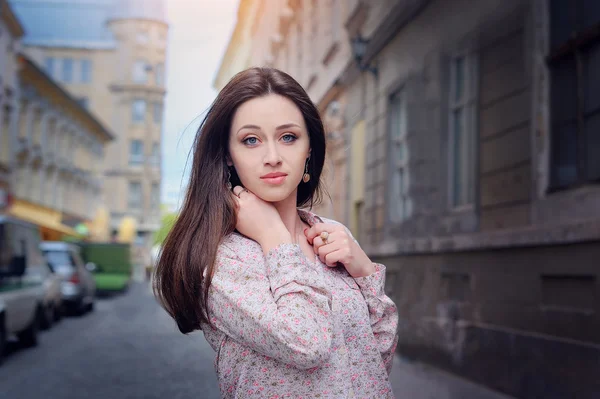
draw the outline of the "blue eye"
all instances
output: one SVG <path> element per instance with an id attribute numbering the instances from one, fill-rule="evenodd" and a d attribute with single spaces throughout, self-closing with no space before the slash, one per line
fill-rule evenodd
<path id="1" fill-rule="evenodd" d="M 248 137 L 242 141 L 244 144 L 253 145 L 257 144 L 257 138 L 255 137 Z"/>
<path id="2" fill-rule="evenodd" d="M 293 142 L 298 138 L 294 135 L 290 134 L 287 134 L 282 137 L 282 138 L 284 142 L 289 143 Z"/>

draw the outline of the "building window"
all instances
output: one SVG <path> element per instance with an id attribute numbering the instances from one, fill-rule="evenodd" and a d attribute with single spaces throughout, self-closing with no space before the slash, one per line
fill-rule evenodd
<path id="1" fill-rule="evenodd" d="M 597 150 L 600 146 L 600 32 L 598 28 L 600 21 L 600 3 L 593 1 L 570 2 L 550 1 L 550 36 L 551 48 L 549 56 L 551 103 L 550 107 L 551 129 L 550 190 L 557 190 L 587 183 L 600 181 L 600 158 L 597 154 Z"/>
<path id="2" fill-rule="evenodd" d="M 129 165 L 141 165 L 144 160 L 144 155 L 143 144 L 142 140 L 133 139 L 135 140 L 131 140 L 130 146 L 129 161 Z"/>
<path id="3" fill-rule="evenodd" d="M 56 59 L 53 57 L 46 57 L 44 62 L 44 66 L 47 74 L 51 77 L 54 77 L 56 72 L 55 73 Z"/>
<path id="4" fill-rule="evenodd" d="M 128 208 L 133 209 L 140 209 L 142 206 L 142 186 L 140 182 L 129 182 L 128 201 Z"/>
<path id="5" fill-rule="evenodd" d="M 132 120 L 135 122 L 142 122 L 145 120 L 146 108 L 146 101 L 141 99 L 137 99 L 133 101 L 132 106 Z"/>
<path id="6" fill-rule="evenodd" d="M 153 183 L 151 187 L 151 211 L 158 211 L 160 207 L 160 184 L 158 183 Z"/>
<path id="7" fill-rule="evenodd" d="M 67 83 L 71 83 L 73 80 L 73 59 L 69 58 L 64 58 L 62 61 L 62 74 L 61 78 L 63 82 Z"/>
<path id="8" fill-rule="evenodd" d="M 162 108 L 162 104 L 158 102 L 154 102 L 156 103 L 153 103 L 153 119 L 154 123 L 159 124 L 161 123 L 162 119 L 162 114 L 163 110 Z"/>
<path id="9" fill-rule="evenodd" d="M 408 167 L 409 155 L 407 143 L 407 116 L 405 98 L 403 91 L 399 91 L 390 98 L 389 108 L 390 150 L 390 186 L 388 205 L 389 218 L 392 223 L 399 223 L 404 221 L 409 218 L 412 212 L 412 203 L 408 192 L 409 182 Z"/>
<path id="10" fill-rule="evenodd" d="M 87 59 L 82 59 L 80 62 L 81 74 L 80 78 L 82 83 L 90 83 L 92 79 L 92 64 L 91 60 Z"/>
<path id="11" fill-rule="evenodd" d="M 155 72 L 155 82 L 157 86 L 161 86 L 161 88 L 164 84 L 164 64 L 160 63 L 156 65 Z"/>
<path id="12" fill-rule="evenodd" d="M 155 166 L 159 166 L 160 164 L 160 147 L 159 143 L 153 143 L 152 148 L 151 156 L 150 160 L 152 165 Z"/>
<path id="13" fill-rule="evenodd" d="M 451 63 L 451 70 L 449 112 L 449 129 L 450 133 L 449 140 L 450 203 L 452 207 L 458 207 L 473 204 L 475 193 L 475 153 L 477 133 L 476 123 L 477 101 L 477 63 L 475 55 L 461 55 L 453 59 Z"/>
<path id="14" fill-rule="evenodd" d="M 133 81 L 136 83 L 147 83 L 148 79 L 148 74 L 149 66 L 146 61 L 143 60 L 139 60 L 134 63 L 132 72 L 133 76 Z"/>

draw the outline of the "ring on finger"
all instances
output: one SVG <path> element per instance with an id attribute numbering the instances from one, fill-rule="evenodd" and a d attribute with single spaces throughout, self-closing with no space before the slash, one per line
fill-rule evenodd
<path id="1" fill-rule="evenodd" d="M 320 238 L 321 238 L 324 244 L 328 244 L 329 233 L 325 231 L 320 234 Z"/>

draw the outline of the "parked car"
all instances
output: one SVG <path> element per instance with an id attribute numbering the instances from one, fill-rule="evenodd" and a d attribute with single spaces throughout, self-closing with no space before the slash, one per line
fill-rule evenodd
<path id="1" fill-rule="evenodd" d="M 30 273 L 32 279 L 38 280 L 42 283 L 43 289 L 43 309 L 41 321 L 41 329 L 49 329 L 53 324 L 61 319 L 64 313 L 64 309 L 61 289 L 62 279 L 59 275 L 54 272 L 44 257 L 44 264 L 34 268 L 30 268 L 29 275 Z"/>
<path id="2" fill-rule="evenodd" d="M 79 246 L 74 243 L 45 241 L 41 243 L 40 247 L 45 257 L 53 271 L 62 278 L 61 286 L 62 300 L 67 311 L 79 315 L 94 309 L 96 290 L 96 284 L 92 273 L 96 266 L 92 263 L 84 264 L 81 255 L 81 250 Z"/>
<path id="3" fill-rule="evenodd" d="M 43 317 L 45 291 L 43 285 L 44 279 L 39 276 L 37 272 L 48 267 L 46 262 L 39 249 L 40 237 L 37 226 L 8 217 L 0 215 L 0 361 L 2 360 L 8 336 L 16 335 L 26 348 L 38 345 L 38 333 L 41 321 Z"/>

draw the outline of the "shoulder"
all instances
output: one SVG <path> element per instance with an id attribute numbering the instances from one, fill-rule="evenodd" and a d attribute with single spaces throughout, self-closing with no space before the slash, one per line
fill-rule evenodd
<path id="1" fill-rule="evenodd" d="M 262 259 L 263 253 L 261 247 L 257 242 L 243 235 L 236 232 L 234 232 L 224 237 L 224 238 L 219 246 L 217 257 L 225 257 L 242 261 L 250 259 L 257 259 L 259 255 Z"/>

